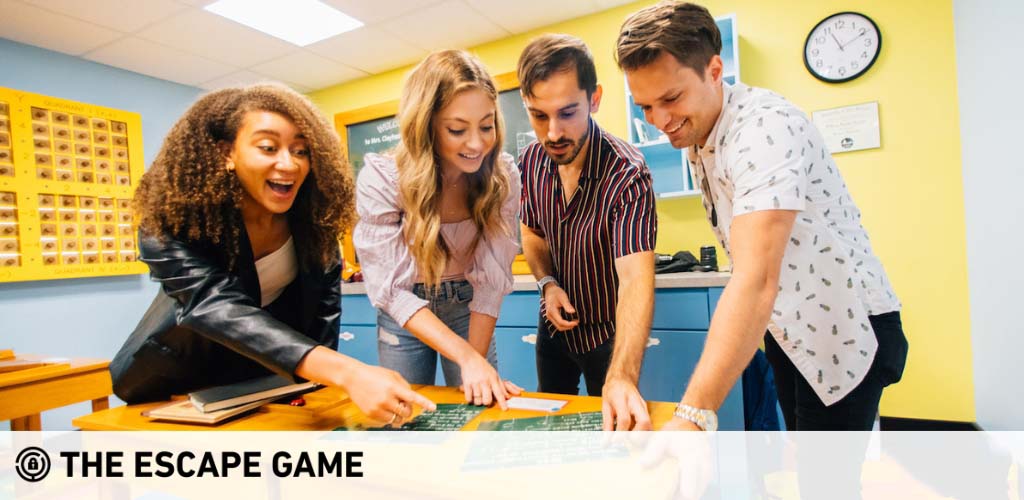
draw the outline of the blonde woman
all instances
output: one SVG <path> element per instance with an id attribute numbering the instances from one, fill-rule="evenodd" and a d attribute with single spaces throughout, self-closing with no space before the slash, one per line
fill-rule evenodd
<path id="1" fill-rule="evenodd" d="M 511 156 L 502 155 L 502 123 L 494 82 L 478 59 L 463 51 L 448 50 L 431 54 L 412 71 L 403 89 L 398 116 L 402 141 L 390 155 L 368 154 L 357 183 L 357 211 L 360 219 L 353 234 L 370 300 L 378 312 L 378 349 L 381 365 L 395 370 L 413 384 L 433 384 L 439 353 L 447 386 L 462 386 L 467 402 L 486 406 L 496 401 L 504 410 L 508 396 L 520 394 L 520 388 L 498 376 L 493 332 L 503 297 L 512 290 L 511 263 L 517 251 L 516 228 L 520 195 L 520 176 Z"/>

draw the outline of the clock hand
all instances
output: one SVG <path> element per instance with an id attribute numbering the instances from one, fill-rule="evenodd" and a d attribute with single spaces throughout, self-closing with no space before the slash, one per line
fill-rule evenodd
<path id="1" fill-rule="evenodd" d="M 841 44 L 840 48 L 842 49 L 846 46 L 855 41 L 861 37 L 866 33 L 861 33 L 861 34 L 846 42 L 845 44 Z"/>
<path id="2" fill-rule="evenodd" d="M 839 47 L 841 51 L 844 51 L 844 47 L 843 44 L 840 43 L 834 34 L 835 33 L 830 33 L 831 36 L 836 43 L 838 47 Z"/>

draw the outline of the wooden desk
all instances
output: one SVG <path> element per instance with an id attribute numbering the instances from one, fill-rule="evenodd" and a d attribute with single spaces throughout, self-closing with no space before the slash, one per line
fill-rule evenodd
<path id="1" fill-rule="evenodd" d="M 108 396 L 112 394 L 112 384 L 108 369 L 109 361 L 99 359 L 73 358 L 59 363 L 0 374 L 0 420 L 11 420 L 11 430 L 23 430 L 36 431 L 41 430 L 40 412 L 80 402 L 91 401 L 94 413 L 108 408 Z M 36 355 L 17 355 L 18 360 L 44 360 L 52 357 Z"/>
<path id="2" fill-rule="evenodd" d="M 308 405 L 298 408 L 277 404 L 268 405 L 255 412 L 215 426 L 185 424 L 157 421 L 141 416 L 142 411 L 164 404 L 163 402 L 119 407 L 102 410 L 73 420 L 73 425 L 85 430 L 227 430 L 240 431 L 263 430 L 289 430 L 296 431 L 329 430 L 344 426 L 378 426 L 382 423 L 370 421 L 349 399 L 342 390 L 334 388 L 323 388 L 305 396 Z M 541 393 L 524 393 L 529 397 L 570 400 L 557 414 L 601 411 L 601 399 L 597 397 L 560 395 Z M 482 422 L 549 415 L 549 413 L 518 410 L 503 411 L 496 405 L 485 410 L 461 430 L 475 430 Z M 436 403 L 465 403 L 463 393 L 456 388 L 432 386 L 414 386 L 416 390 Z M 674 403 L 648 402 L 648 407 L 655 430 L 672 418 Z"/>

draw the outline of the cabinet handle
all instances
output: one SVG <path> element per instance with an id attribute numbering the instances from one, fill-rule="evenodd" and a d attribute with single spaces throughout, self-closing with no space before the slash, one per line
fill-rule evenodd
<path id="1" fill-rule="evenodd" d="M 533 334 L 526 335 L 521 337 L 521 341 L 524 343 L 531 344 L 536 344 L 536 339 L 537 335 L 535 333 Z"/>
<path id="2" fill-rule="evenodd" d="M 356 336 L 350 332 L 346 331 L 344 331 L 339 335 L 339 339 L 347 342 L 353 340 Z"/>
<path id="3" fill-rule="evenodd" d="M 646 348 L 650 348 L 654 346 L 659 346 L 660 344 L 660 339 L 655 337 L 649 337 L 647 343 Z"/>

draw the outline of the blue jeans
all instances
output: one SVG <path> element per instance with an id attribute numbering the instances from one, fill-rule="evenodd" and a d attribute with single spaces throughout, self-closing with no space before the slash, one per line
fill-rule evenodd
<path id="1" fill-rule="evenodd" d="M 378 351 L 380 366 L 397 371 L 411 384 L 434 385 L 437 367 L 438 353 L 400 325 L 386 313 L 378 311 L 377 323 L 378 327 Z M 473 287 L 466 281 L 446 281 L 441 283 L 435 296 L 428 288 L 421 284 L 414 285 L 413 293 L 425 300 L 429 301 L 428 307 L 441 321 L 462 338 L 468 340 L 470 317 L 469 303 L 473 297 Z M 460 367 L 454 362 L 441 356 L 441 365 L 446 385 L 452 387 L 459 387 L 462 383 Z M 492 336 L 487 355 L 488 362 L 497 370 L 497 360 L 495 340 Z"/>

